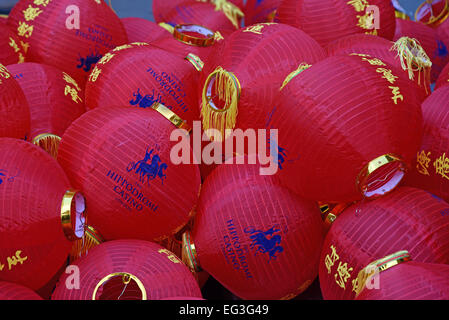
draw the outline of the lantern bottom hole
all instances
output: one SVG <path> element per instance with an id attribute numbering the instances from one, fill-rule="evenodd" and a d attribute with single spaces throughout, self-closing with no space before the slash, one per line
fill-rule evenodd
<path id="1" fill-rule="evenodd" d="M 370 199 L 380 197 L 389 193 L 395 189 L 403 179 L 405 175 L 405 168 L 403 162 L 399 161 L 394 161 L 383 166 L 373 172 L 367 178 L 366 182 L 362 188 L 364 197 Z"/>

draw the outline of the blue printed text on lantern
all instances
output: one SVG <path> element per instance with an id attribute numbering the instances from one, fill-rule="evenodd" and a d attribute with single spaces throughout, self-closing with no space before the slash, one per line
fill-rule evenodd
<path id="1" fill-rule="evenodd" d="M 170 75 L 166 72 L 159 73 L 150 67 L 149 67 L 147 71 L 160 85 L 163 91 L 164 91 L 174 99 L 178 105 L 178 106 L 183 112 L 187 112 L 189 108 L 182 99 L 186 97 L 186 94 L 182 87 L 182 85 L 178 79 L 172 74 Z M 165 102 L 161 101 L 167 108 L 172 109 L 172 107 L 167 105 Z"/>
<path id="2" fill-rule="evenodd" d="M 76 36 L 84 38 L 91 41 L 99 44 L 107 48 L 113 50 L 116 46 L 113 44 L 109 42 L 113 40 L 113 39 L 111 35 L 108 33 L 108 30 L 100 26 L 95 24 L 94 27 L 89 27 L 88 30 L 89 33 L 86 33 L 79 30 L 76 30 Z"/>
<path id="3" fill-rule="evenodd" d="M 7 263 L 8 266 L 8 270 L 10 270 L 19 263 L 23 265 L 24 261 L 25 261 L 29 258 L 27 256 L 21 257 L 22 253 L 22 251 L 21 250 L 17 250 L 13 256 L 7 257 L 5 263 Z M 4 271 L 5 265 L 6 264 L 2 264 L 2 261 L 0 261 L 0 272 Z"/>
<path id="4" fill-rule="evenodd" d="M 244 272 L 247 279 L 253 278 L 248 265 L 246 256 L 245 251 L 242 246 L 232 219 L 227 221 L 227 228 L 230 234 L 223 237 L 224 245 L 223 252 L 224 250 L 225 257 L 228 263 L 232 264 L 233 268 L 240 271 Z"/>
<path id="5" fill-rule="evenodd" d="M 124 178 L 110 169 L 106 175 L 115 182 L 117 183 L 113 189 L 116 194 L 120 195 L 119 199 L 122 205 L 129 209 L 133 208 L 138 211 L 142 211 L 144 207 L 146 207 L 154 212 L 156 212 L 158 208 L 158 205 L 154 203 L 143 194 L 138 188 L 134 186 L 130 183 Z"/>

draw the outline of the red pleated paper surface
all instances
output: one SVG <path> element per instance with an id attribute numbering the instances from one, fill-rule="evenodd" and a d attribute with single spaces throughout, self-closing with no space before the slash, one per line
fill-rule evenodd
<path id="1" fill-rule="evenodd" d="M 85 112 L 84 101 L 84 91 L 70 75 L 55 68 L 47 65 L 32 63 L 25 63 L 21 64 L 11 65 L 7 67 L 21 87 L 27 99 L 30 110 L 31 122 L 31 131 L 30 136 L 31 140 L 39 134 L 49 133 L 62 136 L 67 127 L 77 118 Z"/>
<path id="2" fill-rule="evenodd" d="M 435 85 L 435 89 L 437 89 L 448 84 L 449 84 L 449 62 L 443 69 L 439 75 Z"/>
<path id="3" fill-rule="evenodd" d="M 231 34 L 226 40 L 211 53 L 211 58 L 205 66 L 201 75 L 200 88 L 203 129 L 217 129 L 224 134 L 226 129 L 240 128 L 244 130 L 249 128 L 254 129 L 264 128 L 267 116 L 271 110 L 284 80 L 293 72 L 303 65 L 315 63 L 325 58 L 326 54 L 324 50 L 315 40 L 299 29 L 287 25 L 272 23 L 274 24 L 260 24 L 244 28 Z"/>
<path id="4" fill-rule="evenodd" d="M 192 274 L 186 266 L 171 252 L 154 243 L 138 240 L 117 240 L 104 243 L 92 249 L 88 255 L 76 261 L 74 265 L 79 268 L 79 290 L 68 289 L 66 283 L 70 275 L 66 274 L 62 276 L 52 296 L 52 300 L 159 300 L 170 297 L 184 297 L 201 298 L 201 292 Z M 127 286 L 123 283 L 122 277 L 124 274 L 131 276 L 131 280 Z M 102 282 L 108 275 L 115 275 L 107 281 Z"/>
<path id="5" fill-rule="evenodd" d="M 283 0 L 247 0 L 244 11 L 245 15 L 245 25 L 248 26 L 255 24 L 273 21 L 276 12 L 278 8 L 282 1 Z"/>
<path id="6" fill-rule="evenodd" d="M 0 23 L 0 62 L 5 65 L 20 63 L 24 62 L 25 55 L 22 47 L 18 38 L 14 32 L 4 23 Z M 5 19 L 0 19 L 1 21 Z"/>
<path id="7" fill-rule="evenodd" d="M 403 69 L 401 63 L 400 54 L 397 49 L 394 48 L 394 42 L 378 36 L 363 34 L 354 34 L 333 41 L 326 46 L 329 56 L 341 55 L 345 55 L 353 53 L 369 54 L 370 56 L 378 58 L 387 63 L 403 71 L 409 78 L 408 69 Z M 423 70 L 419 73 L 417 70 L 413 72 L 413 80 L 422 92 L 421 102 L 431 93 L 430 84 L 430 77 L 426 79 L 427 74 Z M 404 64 L 406 64 L 406 60 L 404 58 Z"/>
<path id="8" fill-rule="evenodd" d="M 268 128 L 278 129 L 279 138 L 270 142 L 271 146 L 278 149 L 279 167 L 278 175 L 282 183 L 304 197 L 313 200 L 339 203 L 380 196 L 394 189 L 404 176 L 404 172 L 410 165 L 421 143 L 422 129 L 421 95 L 401 71 L 377 58 L 355 54 L 346 56 L 334 56 L 315 64 L 292 79 L 282 90 L 268 121 Z"/>
<path id="9" fill-rule="evenodd" d="M 99 107 L 128 106 L 134 108 L 148 109 L 156 102 L 161 103 L 174 112 L 177 116 L 191 124 L 193 120 L 199 119 L 199 111 L 197 105 L 197 97 L 199 72 L 194 65 L 183 57 L 146 44 L 130 44 L 109 53 L 99 63 L 95 69 L 86 87 L 86 108 L 91 109 Z"/>
<path id="10" fill-rule="evenodd" d="M 322 250 L 319 273 L 321 289 L 324 299 L 353 299 L 358 285 L 356 281 L 359 271 L 375 260 L 401 250 L 407 250 L 414 261 L 449 264 L 449 215 L 443 214 L 449 210 L 449 204 L 436 198 L 431 194 L 423 190 L 406 187 L 401 187 L 392 193 L 374 201 L 365 201 L 352 206 L 347 209 L 336 219 L 326 237 Z"/>
<path id="11" fill-rule="evenodd" d="M 23 300 L 27 301 L 36 300 L 42 300 L 42 298 L 36 293 L 30 289 L 26 287 L 19 285 L 13 283 L 0 281 L 0 300 Z"/>
<path id="12" fill-rule="evenodd" d="M 394 40 L 395 41 L 404 36 L 407 36 L 418 40 L 429 57 L 432 62 L 431 82 L 435 82 L 443 68 L 449 60 L 449 53 L 446 45 L 438 36 L 436 31 L 423 23 L 414 21 L 401 19 L 396 19 L 396 30 Z"/>
<path id="13" fill-rule="evenodd" d="M 449 300 L 449 265 L 445 264 L 438 264 L 424 263 L 413 261 L 409 261 L 401 264 L 379 273 L 379 288 L 374 288 L 370 289 L 366 288 L 357 296 L 356 300 Z"/>
<path id="14" fill-rule="evenodd" d="M 169 32 L 155 23 L 151 21 L 142 18 L 134 17 L 121 18 L 123 25 L 126 30 L 129 43 L 138 42 L 145 42 L 149 43 L 162 37 L 170 36 Z"/>
<path id="15" fill-rule="evenodd" d="M 286 189 L 275 184 L 272 179 L 266 176 L 260 176 L 259 165 L 221 165 L 208 178 L 203 186 L 191 240 L 195 246 L 199 265 L 234 294 L 244 299 L 290 299 L 306 290 L 316 277 L 320 250 L 323 238 L 322 222 L 317 204 L 303 200 Z"/>
<path id="16" fill-rule="evenodd" d="M 170 158 L 170 152 L 176 142 L 170 142 L 170 135 L 176 127 L 155 110 L 132 109 L 127 107 L 96 108 L 84 114 L 69 127 L 63 137 L 59 148 L 58 159 L 74 186 L 83 191 L 89 211 L 89 222 L 106 240 L 123 239 L 132 239 L 153 240 L 175 233 L 187 223 L 192 210 L 197 202 L 200 185 L 200 176 L 198 166 L 191 164 L 174 165 Z"/>
<path id="17" fill-rule="evenodd" d="M 22 89 L 11 73 L 0 62 L 0 118 L 2 122 L 0 129 L 0 137 L 8 137 L 28 140 L 30 131 L 30 112 L 27 100 Z"/>
<path id="18" fill-rule="evenodd" d="M 445 86 L 434 91 L 430 97 L 426 99 L 422 105 L 424 124 L 424 133 L 422 145 L 420 149 L 417 153 L 410 173 L 406 180 L 407 184 L 413 186 L 427 190 L 449 202 L 449 87 Z"/>
<path id="19" fill-rule="evenodd" d="M 107 52 L 119 45 L 127 43 L 127 35 L 122 23 L 118 17 L 104 1 L 80 0 L 38 1 L 39 5 L 34 0 L 21 0 L 14 7 L 9 16 L 8 25 L 15 30 L 20 40 L 27 49 L 26 61 L 49 64 L 68 73 L 78 81 L 82 87 L 85 83 L 96 62 Z"/>
<path id="20" fill-rule="evenodd" d="M 324 46 L 330 42 L 337 39 L 351 34 L 362 33 L 368 33 L 377 35 L 392 40 L 395 32 L 395 12 L 390 0 L 377 0 L 361 1 L 357 0 L 343 1 L 326 0 L 322 1 L 310 0 L 283 0 L 280 5 L 277 11 L 277 17 L 279 21 L 299 28 L 306 32 Z"/>
<path id="21" fill-rule="evenodd" d="M 6 24 L 7 22 L 7 18 L 9 18 L 5 15 L 0 15 L 0 24 Z"/>
<path id="22" fill-rule="evenodd" d="M 0 213 L 0 280 L 20 284 L 35 290 L 39 289 L 47 283 L 58 271 L 63 263 L 67 259 L 72 243 L 66 239 L 61 222 L 61 205 L 65 194 L 70 188 L 70 184 L 63 170 L 53 158 L 40 148 L 24 141 L 8 138 L 0 138 L 0 205 L 2 209 Z"/>

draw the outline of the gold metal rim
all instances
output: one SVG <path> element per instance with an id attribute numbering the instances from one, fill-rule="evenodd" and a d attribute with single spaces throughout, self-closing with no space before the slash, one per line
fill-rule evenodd
<path id="1" fill-rule="evenodd" d="M 52 157 L 56 159 L 58 154 L 59 145 L 62 138 L 54 134 L 48 133 L 42 133 L 44 134 L 40 134 L 33 138 L 32 143 L 37 146 L 41 148 L 51 155 Z"/>
<path id="2" fill-rule="evenodd" d="M 215 39 L 215 35 L 213 31 L 207 28 L 200 25 L 192 24 L 182 24 L 180 25 L 176 25 L 173 30 L 173 37 L 177 40 L 188 45 L 200 47 L 204 47 L 213 46 Z M 184 28 L 189 28 L 194 27 L 198 28 L 203 29 L 211 35 L 203 34 L 207 38 L 202 38 L 184 34 Z"/>
<path id="3" fill-rule="evenodd" d="M 172 111 L 162 104 L 157 102 L 151 106 L 151 108 L 159 113 L 163 116 L 179 129 L 183 129 L 187 131 L 190 135 L 191 130 L 192 130 L 189 124 L 178 116 Z"/>
<path id="4" fill-rule="evenodd" d="M 63 231 L 66 237 L 69 241 L 73 241 L 77 240 L 82 239 L 83 235 L 78 237 L 76 234 L 76 230 L 74 230 L 74 225 L 76 226 L 76 222 L 74 223 L 72 219 L 82 218 L 78 216 L 78 212 L 75 213 L 75 215 L 72 215 L 72 209 L 74 205 L 76 210 L 76 204 L 74 204 L 75 197 L 78 195 L 83 195 L 79 191 L 73 190 L 68 190 L 64 195 L 61 204 L 61 222 Z M 80 213 L 81 215 L 84 211 Z"/>
<path id="5" fill-rule="evenodd" d="M 445 5 L 443 9 L 440 14 L 436 17 L 430 18 L 429 21 L 421 21 L 417 19 L 418 14 L 423 7 L 427 4 L 432 5 L 433 0 L 427 0 L 420 4 L 420 5 L 415 12 L 415 21 L 418 21 L 427 25 L 434 27 L 436 27 L 442 24 L 449 16 L 449 5 L 448 0 L 445 0 Z"/>
<path id="6" fill-rule="evenodd" d="M 92 300 L 96 300 L 96 296 L 99 288 L 106 282 L 112 278 L 114 277 L 121 276 L 122 280 L 125 285 L 130 283 L 131 280 L 134 280 L 137 284 L 142 294 L 142 300 L 147 300 L 147 293 L 145 289 L 145 287 L 138 277 L 130 273 L 124 272 L 116 272 L 118 273 L 113 273 L 106 276 L 99 281 L 95 288 L 92 296 Z"/>
<path id="7" fill-rule="evenodd" d="M 200 72 L 202 71 L 204 66 L 204 62 L 201 59 L 201 58 L 196 55 L 192 53 L 189 53 L 186 57 L 185 59 L 191 63 L 195 68 L 196 70 Z"/>
<path id="8" fill-rule="evenodd" d="M 203 95 L 205 95 L 208 102 L 208 106 L 216 112 L 226 112 L 230 107 L 231 103 L 228 104 L 224 106 L 225 107 L 221 109 L 217 107 L 216 107 L 212 100 L 214 98 L 210 95 L 208 95 L 208 90 L 211 89 L 212 84 L 211 83 L 212 80 L 216 81 L 215 80 L 216 75 L 220 73 L 220 70 L 216 70 L 209 74 L 208 78 L 207 78 L 204 86 Z M 238 79 L 233 72 L 228 72 L 230 71 L 222 70 L 232 79 L 234 87 L 237 91 L 238 95 L 237 101 L 241 100 L 240 99 L 241 91 L 241 87 L 240 83 Z"/>
<path id="9" fill-rule="evenodd" d="M 182 261 L 188 266 L 190 270 L 194 273 L 201 271 L 201 270 L 198 263 L 197 254 L 195 245 L 191 241 L 191 236 L 189 231 L 186 231 L 182 236 Z"/>

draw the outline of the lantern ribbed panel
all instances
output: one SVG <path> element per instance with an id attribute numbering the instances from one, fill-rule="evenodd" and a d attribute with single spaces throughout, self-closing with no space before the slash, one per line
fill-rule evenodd
<path id="1" fill-rule="evenodd" d="M 30 132 L 30 112 L 27 100 L 22 89 L 11 73 L 0 64 L 0 69 L 2 69 L 2 75 L 0 75 L 0 118 L 2 119 L 2 123 L 0 127 L 0 137 L 8 137 L 20 139 L 28 139 Z"/>
<path id="2" fill-rule="evenodd" d="M 269 21 L 269 16 L 273 14 L 273 11 L 277 10 L 282 1 L 283 0 L 247 0 L 244 11 L 245 15 L 245 25 L 247 26 L 258 23 L 263 23 Z"/>
<path id="3" fill-rule="evenodd" d="M 64 194 L 70 187 L 68 179 L 63 170 L 53 158 L 41 149 L 27 142 L 9 138 L 0 138 L 0 178 L 2 182 L 0 186 L 0 237 L 0 263 L 5 265 L 3 271 L 0 271 L 0 280 L 12 282 L 24 285 L 35 291 L 45 285 L 57 272 L 69 254 L 71 244 L 65 237 L 61 223 L 61 204 Z M 14 256 L 19 249 L 21 251 L 20 258 L 28 257 L 22 264 L 18 263 L 9 270 L 8 257 Z"/>
<path id="4" fill-rule="evenodd" d="M 245 130 L 249 128 L 254 129 L 264 128 L 267 116 L 275 102 L 283 82 L 289 74 L 296 70 L 301 63 L 314 64 L 326 57 L 325 51 L 315 40 L 299 29 L 284 24 L 274 24 L 270 25 L 264 25 L 259 33 L 250 32 L 248 28 L 241 29 L 233 33 L 222 43 L 212 51 L 210 59 L 203 69 L 200 82 L 200 91 L 202 92 L 204 87 L 208 87 L 207 78 L 217 67 L 221 67 L 228 72 L 232 72 L 240 84 L 241 91 L 237 106 L 238 110 L 235 127 Z M 206 121 L 203 116 L 203 126 Z"/>
<path id="5" fill-rule="evenodd" d="M 5 16 L 0 16 L 0 24 L 5 24 L 6 26 L 7 21 L 7 17 Z"/>
<path id="6" fill-rule="evenodd" d="M 38 294 L 31 290 L 26 287 L 12 283 L 0 281 L 0 300 L 11 300 L 9 301 L 16 300 L 43 300 Z"/>
<path id="7" fill-rule="evenodd" d="M 443 68 L 449 62 L 449 53 L 446 45 L 438 36 L 436 31 L 430 27 L 422 23 L 414 21 L 401 19 L 396 19 L 396 30 L 394 40 L 395 41 L 404 36 L 407 36 L 418 40 L 432 62 L 431 83 L 435 82 Z"/>
<path id="8" fill-rule="evenodd" d="M 449 19 L 446 19 L 446 20 L 436 27 L 436 32 L 438 37 L 446 46 L 447 48 L 449 45 Z"/>
<path id="9" fill-rule="evenodd" d="M 402 250 L 407 250 L 414 261 L 433 263 L 449 263 L 449 217 L 441 214 L 449 208 L 449 204 L 435 198 L 430 194 L 422 190 L 406 187 L 401 187 L 392 193 L 374 201 L 361 202 L 346 209 L 333 224 L 325 239 L 320 260 L 319 273 L 321 290 L 325 299 L 353 299 L 355 294 L 353 281 L 357 278 L 359 271 L 375 260 Z M 332 246 L 339 258 L 337 260 L 332 254 Z M 344 282 L 345 268 L 350 275 Z M 338 284 L 345 284 L 345 289 Z"/>
<path id="10" fill-rule="evenodd" d="M 369 54 L 370 56 L 379 58 L 383 61 L 403 71 L 406 76 L 409 77 L 408 70 L 402 69 L 401 61 L 398 55 L 398 50 L 391 50 L 394 44 L 393 42 L 384 38 L 376 36 L 364 34 L 354 34 L 335 40 L 328 44 L 327 49 L 329 56 L 344 55 L 355 53 Z M 430 86 L 426 89 L 424 81 L 424 73 L 420 75 L 415 71 L 413 81 L 416 83 L 417 89 L 422 93 L 420 101 L 424 101 L 430 92 Z"/>
<path id="11" fill-rule="evenodd" d="M 449 265 L 443 264 L 438 264 L 422 263 L 413 261 L 409 261 L 398 265 L 379 273 L 379 289 L 372 289 L 370 290 L 366 288 L 357 296 L 356 300 L 449 300 Z"/>
<path id="12" fill-rule="evenodd" d="M 212 51 L 219 43 L 223 42 L 223 40 L 217 42 L 210 46 L 202 47 L 190 45 L 183 43 L 176 39 L 171 35 L 167 37 L 163 37 L 151 42 L 151 46 L 162 49 L 171 53 L 173 53 L 183 58 L 187 57 L 191 53 L 198 56 L 205 64 Z"/>
<path id="13" fill-rule="evenodd" d="M 29 46 L 26 57 L 27 61 L 43 63 L 51 65 L 70 74 L 83 86 L 98 59 L 104 54 L 119 45 L 127 43 L 127 35 L 122 23 L 118 17 L 104 1 L 80 0 L 68 0 L 52 1 L 45 5 L 35 5 L 33 0 L 20 0 L 14 7 L 9 15 L 8 24 L 17 34 L 20 40 Z M 66 11 L 69 6 L 78 6 L 80 21 L 79 29 L 75 29 L 73 25 L 67 26 L 66 22 L 73 23 Z M 30 6 L 38 10 L 39 14 L 24 17 L 25 13 Z"/>
<path id="14" fill-rule="evenodd" d="M 427 190 L 449 202 L 449 104 L 449 87 L 445 86 L 436 90 L 426 99 L 422 105 L 424 124 L 424 132 L 422 145 L 419 151 L 415 156 L 411 172 L 406 181 L 408 185 L 413 186 Z"/>
<path id="15" fill-rule="evenodd" d="M 111 53 L 113 56 L 109 62 L 99 65 L 97 69 L 101 71 L 97 79 L 88 82 L 86 88 L 86 108 L 91 109 L 99 107 L 128 106 L 135 108 L 150 108 L 153 103 L 160 102 L 170 109 L 177 115 L 191 125 L 193 120 L 199 119 L 199 112 L 197 104 L 197 97 L 199 73 L 191 63 L 181 56 L 149 45 L 134 45 L 129 48 Z"/>
<path id="16" fill-rule="evenodd" d="M 162 37 L 166 37 L 171 36 L 169 32 L 155 23 L 151 21 L 142 18 L 134 17 L 128 17 L 126 18 L 122 18 L 121 20 L 126 30 L 129 43 L 138 42 L 145 42 L 150 43 L 153 41 Z"/>
<path id="17" fill-rule="evenodd" d="M 306 290 L 316 277 L 319 252 L 323 237 L 322 223 L 317 204 L 300 199 L 289 191 L 273 183 L 271 178 L 259 176 L 258 165 L 221 165 L 208 178 L 203 186 L 191 240 L 196 246 L 197 258 L 201 267 L 234 294 L 244 299 L 271 299 L 292 298 Z M 257 231 L 266 232 L 265 235 Z"/>
<path id="18" fill-rule="evenodd" d="M 435 85 L 435 90 L 439 88 L 448 84 L 449 84 L 449 62 L 443 69 L 440 73 Z"/>
<path id="19" fill-rule="evenodd" d="M 11 65 L 7 67 L 17 80 L 26 96 L 30 110 L 31 122 L 31 139 L 42 133 L 51 133 L 60 136 L 62 136 L 67 127 L 77 118 L 85 112 L 84 101 L 84 90 L 65 80 L 63 72 L 53 67 L 46 65 L 34 63 L 25 63 L 21 64 Z M 72 92 L 74 95 L 72 99 Z"/>
<path id="20" fill-rule="evenodd" d="M 317 63 L 294 78 L 283 88 L 273 111 L 269 127 L 279 130 L 278 146 L 284 150 L 282 167 L 277 174 L 282 183 L 304 197 L 318 201 L 349 202 L 363 198 L 362 193 L 357 186 L 357 179 L 363 168 L 376 158 L 388 154 L 393 154 L 401 158 L 409 166 L 420 145 L 422 136 L 422 115 L 420 105 L 420 93 L 411 86 L 409 80 L 397 69 L 387 64 L 381 67 L 391 71 L 396 78 L 393 86 L 399 87 L 403 98 L 394 103 L 391 85 L 377 70 L 379 66 L 373 65 L 362 59 L 373 59 L 359 56 L 334 56 Z M 378 175 L 382 167 L 369 179 L 374 182 L 376 176 L 386 181 L 393 176 Z"/>
<path id="21" fill-rule="evenodd" d="M 1 23 L 4 19 L 0 19 L 0 59 L 0 63 L 6 65 L 24 62 L 25 55 L 22 47 L 17 37 L 13 31 L 5 23 Z"/>
<path id="22" fill-rule="evenodd" d="M 74 186 L 83 191 L 89 213 L 89 222 L 106 240 L 123 239 L 134 239 L 151 240 L 174 233 L 188 222 L 190 213 L 197 201 L 200 184 L 200 173 L 197 165 L 173 165 L 170 159 L 170 150 L 177 142 L 170 142 L 170 134 L 176 127 L 155 110 L 143 110 L 124 107 L 96 108 L 84 114 L 69 127 L 63 137 L 59 148 L 58 159 Z"/>
<path id="23" fill-rule="evenodd" d="M 138 240 L 117 240 L 104 243 L 92 249 L 88 255 L 78 260 L 74 264 L 79 268 L 80 282 L 80 290 L 68 290 L 65 285 L 67 278 L 71 275 L 63 274 L 52 296 L 52 300 L 92 300 L 95 287 L 107 275 L 115 273 L 129 273 L 135 276 L 143 283 L 147 296 L 147 300 L 159 300 L 170 297 L 177 297 L 181 296 L 201 298 L 201 292 L 195 279 L 187 267 L 178 259 L 170 257 L 171 253 L 154 243 Z M 109 280 L 103 287 L 103 295 L 100 299 L 117 299 L 125 287 L 120 277 Z M 133 280 L 123 294 L 123 300 L 142 299 L 142 293 Z M 99 300 L 102 293 L 98 293 L 96 299 Z"/>
<path id="24" fill-rule="evenodd" d="M 277 11 L 277 17 L 280 22 L 300 28 L 307 33 L 324 46 L 334 40 L 351 34 L 373 32 L 374 29 L 365 29 L 358 26 L 359 20 L 357 16 L 364 16 L 366 12 L 366 7 L 356 12 L 356 5 L 352 5 L 347 1 L 323 0 L 325 1 L 307 0 L 283 0 L 280 5 Z M 380 29 L 376 32 L 380 36 L 390 40 L 393 38 L 395 31 L 395 12 L 390 0 L 369 0 L 367 4 L 379 7 L 380 21 Z"/>

